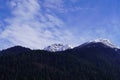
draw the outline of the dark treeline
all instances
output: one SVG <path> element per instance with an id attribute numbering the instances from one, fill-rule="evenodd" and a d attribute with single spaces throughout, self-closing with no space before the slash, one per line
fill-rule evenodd
<path id="1" fill-rule="evenodd" d="M 13 47 L 6 50 L 0 52 L 0 80 L 120 80 L 120 59 L 119 48 L 118 50 L 107 47 L 103 47 L 103 45 L 101 45 L 97 46 L 86 47 L 86 46 L 81 47 L 77 47 L 73 49 L 60 52 L 50 52 L 39 50 L 31 50 L 27 48 L 19 47 Z"/>

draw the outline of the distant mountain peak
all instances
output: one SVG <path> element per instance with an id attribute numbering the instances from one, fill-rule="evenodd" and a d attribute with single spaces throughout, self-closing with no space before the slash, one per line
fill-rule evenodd
<path id="1" fill-rule="evenodd" d="M 110 40 L 106 39 L 95 39 L 95 40 L 87 42 L 88 43 L 101 43 L 109 47 L 114 48 L 119 48 L 113 44 Z"/>
<path id="2" fill-rule="evenodd" d="M 2 50 L 2 53 L 6 52 L 10 52 L 13 53 L 14 52 L 19 53 L 27 51 L 30 51 L 31 49 L 17 45 L 18 46 L 15 46 L 8 48 L 4 50 Z"/>
<path id="3" fill-rule="evenodd" d="M 10 50 L 15 49 L 29 49 L 29 50 L 31 49 L 18 45 L 11 47 L 6 50 L 12 49 Z"/>
<path id="4" fill-rule="evenodd" d="M 95 47 L 101 47 L 99 46 L 103 47 L 108 48 L 106 47 L 112 48 L 119 49 L 119 47 L 113 44 L 110 40 L 106 39 L 94 39 L 96 40 L 92 40 L 82 44 L 79 46 L 74 48 L 79 48 L 88 47 L 86 48 Z"/>
<path id="5" fill-rule="evenodd" d="M 44 50 L 52 52 L 63 51 L 68 49 L 72 49 L 73 48 L 69 45 L 65 44 L 66 45 L 62 44 L 58 44 L 56 43 L 54 44 L 53 44 L 49 46 L 44 48 Z"/>
<path id="6" fill-rule="evenodd" d="M 110 40 L 106 39 L 97 39 L 92 42 L 101 43 L 102 43 L 110 47 L 115 48 L 116 47 Z"/>

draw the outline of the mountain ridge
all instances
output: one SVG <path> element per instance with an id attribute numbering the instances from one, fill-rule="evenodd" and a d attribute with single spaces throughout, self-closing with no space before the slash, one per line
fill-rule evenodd
<path id="1" fill-rule="evenodd" d="M 110 47 L 110 48 L 120 49 L 118 46 L 116 46 L 112 42 L 110 42 L 110 40 L 107 39 L 95 39 L 95 40 L 92 40 L 79 45 L 79 46 L 72 47 L 71 45 L 68 45 L 68 44 L 60 44 L 60 43 L 54 43 L 54 44 L 52 44 L 42 49 L 38 49 L 38 50 L 45 50 L 45 51 L 50 51 L 50 52 L 64 51 L 69 49 L 74 49 L 74 48 L 82 47 L 86 45 L 86 46 L 90 44 L 101 44 L 101 45 L 104 45 L 104 47 Z M 24 49 L 25 48 L 29 50 L 31 50 L 30 48 L 27 48 L 27 47 L 23 47 L 19 45 L 14 46 L 0 51 L 3 51 L 8 49 L 9 50 L 9 49 L 15 49 L 16 48 L 22 49 L 22 48 Z M 89 47 L 89 46 L 88 47 Z"/>
<path id="2" fill-rule="evenodd" d="M 78 80 L 120 80 L 120 50 L 115 50 L 114 48 L 107 46 L 104 45 L 106 44 L 96 43 L 91 43 L 83 46 L 79 46 L 72 49 L 70 49 L 63 51 L 55 52 L 51 52 L 43 50 L 29 50 L 23 47 L 13 47 L 5 50 L 4 53 L 5 54 L 0 54 L 0 80 L 75 80 L 73 79 Z"/>

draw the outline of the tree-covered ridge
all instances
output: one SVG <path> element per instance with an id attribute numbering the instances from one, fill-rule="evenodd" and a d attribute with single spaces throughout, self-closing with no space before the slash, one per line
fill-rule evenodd
<path id="1" fill-rule="evenodd" d="M 0 52 L 0 80 L 120 80 L 120 53 L 118 48 L 118 50 L 108 47 L 104 47 L 104 45 L 100 44 L 93 44 L 97 46 L 95 46 L 94 47 L 92 43 L 91 47 L 87 47 L 88 45 L 81 47 L 77 47 L 73 49 L 60 52 L 49 52 L 41 50 L 29 50 L 31 49 L 20 47 L 22 48 L 14 47 Z"/>

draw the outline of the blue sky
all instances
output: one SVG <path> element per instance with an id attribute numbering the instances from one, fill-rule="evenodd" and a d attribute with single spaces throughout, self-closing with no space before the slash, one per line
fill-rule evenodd
<path id="1" fill-rule="evenodd" d="M 120 0 L 0 0 L 0 49 L 4 49 L 15 45 L 20 45 L 31 48 L 36 49 L 41 49 L 49 45 L 54 43 L 58 43 L 69 44 L 73 46 L 77 46 L 87 41 L 92 40 L 99 38 L 103 38 L 108 39 L 115 44 L 115 45 L 120 46 L 120 18 Z"/>

